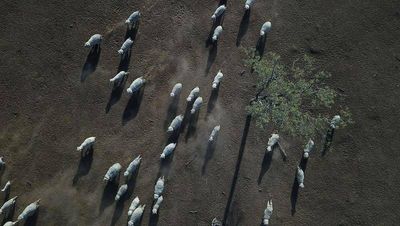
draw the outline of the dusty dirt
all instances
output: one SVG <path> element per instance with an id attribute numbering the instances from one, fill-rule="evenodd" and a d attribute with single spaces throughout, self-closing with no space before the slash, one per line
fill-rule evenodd
<path id="1" fill-rule="evenodd" d="M 146 207 L 141 225 L 209 225 L 213 217 L 227 218 L 226 225 L 252 226 L 259 225 L 267 200 L 272 198 L 275 205 L 271 225 L 397 225 L 400 219 L 399 136 L 399 108 L 400 24 L 399 0 L 348 0 L 330 1 L 297 0 L 293 1 L 257 0 L 248 18 L 244 17 L 243 0 L 228 1 L 223 23 L 224 31 L 215 51 L 205 45 L 212 26 L 210 17 L 219 2 L 191 0 L 98 1 L 74 0 L 67 1 L 41 0 L 14 1 L 4 0 L 0 2 L 0 60 L 0 153 L 8 164 L 1 172 L 1 184 L 13 180 L 10 196 L 19 195 L 13 219 L 32 201 L 41 198 L 40 212 L 27 225 L 126 225 L 128 207 L 132 198 L 138 195 Z M 276 51 L 288 62 L 306 53 L 311 53 L 318 61 L 319 68 L 332 72 L 331 86 L 342 91 L 344 99 L 337 104 L 350 106 L 355 123 L 349 128 L 337 130 L 331 151 L 323 157 L 317 152 L 312 153 L 307 165 L 305 187 L 295 195 L 292 188 L 295 170 L 301 156 L 302 144 L 283 136 L 283 144 L 290 157 L 284 163 L 276 151 L 269 162 L 264 160 L 264 150 L 271 131 L 260 131 L 254 125 L 254 120 L 246 122 L 245 107 L 254 91 L 254 78 L 243 65 L 244 53 L 241 47 L 255 47 L 260 27 L 267 20 L 272 21 L 272 30 L 267 39 L 265 52 Z M 129 60 L 120 65 L 130 71 L 126 86 L 136 78 L 143 75 L 148 81 L 142 95 L 130 103 L 126 92 L 113 94 L 107 80 L 117 73 L 120 60 L 116 52 L 124 40 L 126 33 L 125 19 L 133 10 L 141 10 L 142 17 Z M 194 128 L 182 132 L 172 162 L 160 167 L 159 155 L 167 142 L 166 126 L 174 113 L 183 114 L 186 108 L 186 96 L 194 86 L 199 86 L 205 102 Z M 112 164 L 119 161 L 124 167 L 139 154 L 144 158 L 126 201 L 119 204 L 113 203 L 114 187 L 105 188 L 102 177 Z M 159 217 L 149 217 L 154 184 L 159 174 L 166 175 L 166 189 Z M 96 68 L 84 66 L 86 59 L 92 64 L 98 60 L 82 45 L 94 33 L 104 34 L 104 39 Z M 76 148 L 87 136 L 97 136 L 93 157 L 81 160 Z M 176 108 L 171 103 L 169 92 L 175 82 L 183 82 L 183 91 Z M 207 150 L 206 142 L 213 126 L 221 124 L 221 132 L 215 148 Z M 211 96 L 211 81 L 220 68 L 225 76 L 217 95 Z M 237 162 L 240 153 L 242 157 L 239 169 Z M 83 67 L 86 78 L 81 81 Z"/>

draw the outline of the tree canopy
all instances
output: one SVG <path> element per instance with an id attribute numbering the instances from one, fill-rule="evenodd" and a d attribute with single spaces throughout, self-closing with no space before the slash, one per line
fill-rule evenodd
<path id="1" fill-rule="evenodd" d="M 260 60 L 260 57 L 253 54 L 248 54 L 248 58 L 245 63 L 252 68 L 257 76 L 257 92 L 247 108 L 248 113 L 252 115 L 256 120 L 257 126 L 264 128 L 267 126 L 272 125 L 276 130 L 285 132 L 295 137 L 307 139 L 315 136 L 327 128 L 328 123 L 333 115 L 327 113 L 327 109 L 331 108 L 335 102 L 337 95 L 334 89 L 330 88 L 326 83 L 326 79 L 330 77 L 330 73 L 319 70 L 315 67 L 315 60 L 307 55 L 300 59 L 295 60 L 291 65 L 287 66 L 281 61 L 280 56 L 274 53 L 269 53 Z M 342 118 L 347 119 L 343 122 L 349 121 L 350 112 L 347 109 L 339 111 Z M 252 50 L 247 53 L 253 53 Z"/>

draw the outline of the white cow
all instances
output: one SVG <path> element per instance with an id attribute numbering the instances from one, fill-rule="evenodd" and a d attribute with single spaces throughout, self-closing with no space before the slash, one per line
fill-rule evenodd
<path id="1" fill-rule="evenodd" d="M 127 38 L 129 39 L 126 39 L 124 43 L 123 43 L 121 47 L 118 51 L 119 56 L 120 55 L 123 55 L 128 52 L 128 51 L 131 47 L 133 44 L 133 42 L 131 38 Z"/>
<path id="2" fill-rule="evenodd" d="M 127 168 L 125 172 L 124 171 L 124 176 L 127 177 L 128 180 L 130 177 L 135 171 L 139 166 L 142 158 L 141 157 L 140 155 L 137 157 L 131 162 L 130 163 Z"/>
<path id="3" fill-rule="evenodd" d="M 130 205 L 128 212 L 128 216 L 131 216 L 135 209 L 139 206 L 140 200 L 138 197 L 135 197 L 135 199 L 133 199 Z"/>
<path id="4" fill-rule="evenodd" d="M 5 164 L 4 157 L 0 157 L 0 168 L 4 166 Z"/>
<path id="5" fill-rule="evenodd" d="M 142 215 L 144 211 L 144 209 L 146 205 L 142 205 L 138 207 L 137 207 L 133 212 L 129 219 L 128 224 L 129 226 L 133 226 L 135 223 L 139 221 L 142 216 Z"/>
<path id="6" fill-rule="evenodd" d="M 119 188 L 117 193 L 115 197 L 115 201 L 121 200 L 119 199 L 127 192 L 128 186 L 127 184 L 124 184 L 119 187 L 121 188 Z"/>
<path id="7" fill-rule="evenodd" d="M 111 84 L 116 84 L 117 86 L 121 85 L 121 84 L 123 81 L 125 77 L 126 76 L 130 73 L 129 72 L 121 71 L 114 76 L 114 77 L 109 80 Z"/>
<path id="8" fill-rule="evenodd" d="M 268 141 L 268 145 L 267 150 L 268 152 L 272 151 L 273 146 L 277 144 L 279 140 L 279 135 L 277 134 L 272 134 Z"/>
<path id="9" fill-rule="evenodd" d="M 214 13 L 211 17 L 212 20 L 214 20 L 218 17 L 222 15 L 225 11 L 226 10 L 226 6 L 224 5 L 219 6 L 217 9 L 216 9 Z"/>
<path id="10" fill-rule="evenodd" d="M 216 27 L 213 34 L 212 38 L 213 42 L 217 41 L 219 37 L 222 33 L 223 29 L 221 25 L 220 25 Z"/>
<path id="11" fill-rule="evenodd" d="M 157 214 L 159 208 L 161 203 L 163 200 L 163 196 L 159 196 L 157 199 L 157 200 L 153 207 L 152 212 L 153 214 Z"/>
<path id="12" fill-rule="evenodd" d="M 134 24 L 138 21 L 139 21 L 140 17 L 141 16 L 139 11 L 136 11 L 134 12 L 127 18 L 125 22 L 128 26 L 132 26 Z"/>
<path id="13" fill-rule="evenodd" d="M 88 137 L 90 138 L 86 138 L 81 145 L 77 147 L 77 151 L 81 152 L 81 154 L 85 156 L 86 155 L 87 155 L 89 150 L 93 147 L 94 143 L 95 143 L 96 137 Z"/>
<path id="14" fill-rule="evenodd" d="M 145 84 L 146 80 L 144 79 L 142 78 L 144 77 L 140 77 L 136 79 L 131 83 L 131 84 L 127 90 L 128 95 L 132 95 L 135 92 L 139 91 L 141 87 Z"/>
<path id="15" fill-rule="evenodd" d="M 154 199 L 158 199 L 163 192 L 164 188 L 164 180 L 165 182 L 164 176 L 162 177 L 160 177 L 157 181 L 154 188 Z"/>
<path id="16" fill-rule="evenodd" d="M 199 110 L 203 102 L 203 101 L 202 97 L 197 97 L 193 105 L 191 110 L 191 114 L 195 114 L 195 112 Z"/>
<path id="17" fill-rule="evenodd" d="M 188 97 L 187 96 L 187 101 L 190 102 L 194 99 L 198 97 L 199 95 L 200 90 L 199 87 L 196 87 L 192 90 L 191 91 Z"/>
<path id="18" fill-rule="evenodd" d="M 260 30 L 260 36 L 263 36 L 270 31 L 271 27 L 271 22 L 267 21 L 268 22 L 265 22 L 262 26 Z"/>
<path id="19" fill-rule="evenodd" d="M 264 226 L 269 225 L 269 221 L 272 215 L 273 209 L 272 199 L 271 201 L 270 199 L 267 203 L 267 207 L 264 211 L 263 224 Z"/>
<path id="20" fill-rule="evenodd" d="M 181 91 L 182 87 L 182 84 L 180 83 L 176 83 L 173 88 L 170 94 L 171 97 L 174 97 L 179 95 Z"/>
<path id="21" fill-rule="evenodd" d="M 220 125 L 218 125 L 214 127 L 211 133 L 209 138 L 209 142 L 211 142 L 217 137 L 220 130 Z"/>
<path id="22" fill-rule="evenodd" d="M 99 34 L 94 34 L 94 36 L 93 34 L 85 44 L 84 46 L 87 47 L 92 47 L 98 45 L 100 45 L 102 41 L 103 37 Z"/>
<path id="23" fill-rule="evenodd" d="M 254 4 L 255 0 L 246 0 L 245 4 L 245 8 L 246 10 L 250 9 L 250 7 Z"/>
<path id="24" fill-rule="evenodd" d="M 109 182 L 114 180 L 118 176 L 120 171 L 122 167 L 119 163 L 116 163 L 114 164 L 109 168 L 104 177 L 104 181 Z"/>
<path id="25" fill-rule="evenodd" d="M 39 207 L 39 205 L 40 199 L 28 205 L 22 212 L 18 217 L 18 221 L 23 220 L 25 220 L 30 217 L 33 216 Z"/>
<path id="26" fill-rule="evenodd" d="M 341 121 L 341 117 L 339 115 L 335 115 L 332 119 L 330 123 L 330 127 L 334 129 L 339 128 L 339 125 Z"/>
<path id="27" fill-rule="evenodd" d="M 17 196 L 16 196 L 12 198 L 7 201 L 1 206 L 0 210 L 0 214 L 5 213 L 9 210 L 10 210 L 11 207 L 15 205 L 16 201 L 16 199 L 19 197 Z"/>
<path id="28" fill-rule="evenodd" d="M 309 154 L 312 150 L 314 146 L 314 143 L 312 139 L 309 139 L 309 140 L 304 150 L 303 156 L 304 158 L 308 158 L 309 156 Z"/>
<path id="29" fill-rule="evenodd" d="M 176 146 L 176 143 L 171 143 L 167 145 L 163 150 L 162 154 L 160 156 L 161 159 L 164 159 L 171 154 L 172 154 L 172 153 L 174 150 Z"/>
<path id="30" fill-rule="evenodd" d="M 215 89 L 217 88 L 223 77 L 223 74 L 220 69 L 219 71 L 216 76 L 215 76 L 212 84 L 212 88 Z"/>
<path id="31" fill-rule="evenodd" d="M 169 132 L 178 131 L 182 123 L 183 119 L 183 115 L 179 115 L 175 117 L 168 128 L 167 132 Z"/>
<path id="32" fill-rule="evenodd" d="M 297 172 L 296 177 L 299 184 L 299 187 L 304 188 L 304 172 L 298 165 L 297 170 Z"/>

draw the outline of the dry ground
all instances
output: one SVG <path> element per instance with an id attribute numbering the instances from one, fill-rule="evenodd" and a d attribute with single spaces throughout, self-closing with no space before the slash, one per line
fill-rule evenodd
<path id="1" fill-rule="evenodd" d="M 243 0 L 228 1 L 223 24 L 224 30 L 216 52 L 209 52 L 205 42 L 212 25 L 209 17 L 218 5 L 217 1 L 181 0 L 145 0 L 141 1 L 85 0 L 56 1 L 52 0 L 20 1 L 2 0 L 0 4 L 0 106 L 0 154 L 4 156 L 8 166 L 2 171 L 1 182 L 13 181 L 10 197 L 19 195 L 14 218 L 32 201 L 42 198 L 40 212 L 30 225 L 125 225 L 127 209 L 132 198 L 137 195 L 147 205 L 141 225 L 209 225 L 213 216 L 223 219 L 240 150 L 243 156 L 226 225 L 250 226 L 259 225 L 267 200 L 272 198 L 274 205 L 272 225 L 397 225 L 400 219 L 399 136 L 399 86 L 400 46 L 398 40 L 400 33 L 399 0 L 344 0 L 332 1 L 298 0 L 293 1 L 257 0 L 248 20 L 244 17 Z M 271 131 L 259 131 L 252 122 L 245 131 L 246 118 L 244 109 L 254 90 L 254 79 L 248 72 L 242 75 L 244 54 L 240 47 L 255 47 L 259 29 L 265 20 L 271 20 L 273 26 L 264 50 L 278 52 L 288 62 L 308 52 L 317 58 L 319 67 L 333 73 L 331 81 L 332 87 L 341 89 L 345 99 L 338 104 L 350 106 L 356 124 L 337 132 L 331 152 L 322 157 L 316 152 L 312 154 L 307 166 L 305 188 L 298 193 L 296 211 L 292 216 L 291 195 L 295 169 L 300 159 L 302 146 L 288 137 L 283 139 L 290 158 L 284 163 L 276 152 L 265 175 L 262 169 L 265 146 Z M 159 155 L 167 141 L 165 130 L 172 113 L 185 113 L 185 96 L 197 84 L 206 103 L 200 113 L 195 129 L 181 134 L 172 163 L 161 168 L 161 173 L 167 175 L 165 198 L 158 218 L 150 218 L 153 187 L 160 172 Z M 140 75 L 148 80 L 140 103 L 130 103 L 125 92 L 107 109 L 112 89 L 107 80 L 117 73 L 119 61 L 116 51 L 123 42 L 126 31 L 124 20 L 133 10 L 141 10 L 142 17 L 129 62 L 122 66 L 128 66 L 130 73 L 127 84 Z M 126 168 L 130 160 L 138 154 L 142 154 L 143 160 L 129 200 L 117 205 L 112 200 L 112 191 L 105 189 L 102 178 L 109 166 L 118 161 Z M 104 41 L 96 70 L 81 83 L 81 71 L 89 52 L 82 44 L 94 33 L 104 34 Z M 75 149 L 88 136 L 97 136 L 93 158 L 82 161 Z M 213 107 L 210 103 L 212 78 L 220 68 L 226 74 Z M 216 148 L 207 154 L 206 140 L 211 130 L 217 124 L 221 124 L 221 133 Z M 170 107 L 169 92 L 175 82 L 183 82 L 183 92 L 176 109 Z M 247 135 L 246 144 L 240 148 L 243 135 Z"/>

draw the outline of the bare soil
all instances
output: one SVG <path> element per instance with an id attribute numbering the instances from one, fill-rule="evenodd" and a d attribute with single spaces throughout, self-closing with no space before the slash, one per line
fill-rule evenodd
<path id="1" fill-rule="evenodd" d="M 0 155 L 4 156 L 7 166 L 1 171 L 1 185 L 12 179 L 10 197 L 19 195 L 13 219 L 30 203 L 41 197 L 40 212 L 25 225 L 126 225 L 129 202 L 137 195 L 146 206 L 141 225 L 210 225 L 212 218 L 226 219 L 226 225 L 251 226 L 260 224 L 267 200 L 272 198 L 274 207 L 271 225 L 397 225 L 400 220 L 399 134 L 400 58 L 400 1 L 346 0 L 331 1 L 297 0 L 293 1 L 257 0 L 249 15 L 244 16 L 244 0 L 227 0 L 227 10 L 223 20 L 224 31 L 216 49 L 205 44 L 212 27 L 210 16 L 220 2 L 192 0 L 145 0 L 141 1 L 87 0 L 56 1 L 52 0 L 2 1 L 0 19 Z M 319 67 L 332 73 L 331 84 L 343 97 L 337 104 L 350 106 L 355 122 L 351 127 L 337 130 L 330 152 L 322 157 L 318 151 L 311 154 L 305 175 L 305 188 L 298 191 L 293 187 L 295 170 L 300 160 L 303 143 L 284 136 L 282 143 L 289 156 L 285 163 L 276 151 L 271 158 L 264 157 L 266 144 L 272 130 L 262 131 L 255 127 L 254 120 L 246 119 L 245 107 L 255 91 L 255 78 L 243 64 L 244 49 L 256 46 L 261 25 L 268 20 L 272 21 L 272 29 L 267 38 L 264 52 L 277 52 L 288 63 L 308 52 L 316 58 Z M 185 114 L 187 94 L 197 85 L 205 102 L 196 120 L 182 132 L 172 161 L 160 166 L 159 155 L 168 141 L 166 126 L 176 114 Z M 125 168 L 139 153 L 144 159 L 125 202 L 114 203 L 115 186 L 105 186 L 102 180 L 107 169 L 117 161 Z M 155 218 L 150 215 L 154 184 L 159 175 L 166 175 L 166 188 L 159 215 Z M 108 81 L 119 69 L 127 69 L 130 73 L 122 93 L 113 92 Z M 92 158 L 81 159 L 76 147 L 88 136 L 97 136 Z M 128 85 L 140 75 L 147 79 L 143 93 L 130 100 L 125 91 Z M 82 46 L 93 33 L 101 33 L 104 37 L 99 57 Z M 142 16 L 137 34 L 126 33 L 125 18 L 136 10 L 141 10 Z M 135 38 L 130 58 L 121 63 L 117 51 L 127 35 Z M 216 124 L 221 124 L 221 132 L 215 148 L 207 148 L 208 135 Z M 184 85 L 179 102 L 171 103 L 169 92 L 177 81 Z M 225 76 L 217 93 L 211 93 L 211 80 L 220 68 Z"/>

